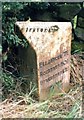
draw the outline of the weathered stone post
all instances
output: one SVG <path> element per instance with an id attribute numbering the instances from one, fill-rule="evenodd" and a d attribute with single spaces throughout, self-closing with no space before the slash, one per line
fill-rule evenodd
<path id="1" fill-rule="evenodd" d="M 64 91 L 64 92 L 68 90 L 69 86 L 70 74 L 70 59 L 71 45 L 72 27 L 70 22 L 16 22 L 17 27 L 18 26 L 22 33 L 28 41 L 30 45 L 27 51 L 24 50 L 23 52 L 21 51 L 23 60 L 25 65 L 24 66 L 25 69 L 21 69 L 22 73 L 23 74 L 27 75 L 28 74 L 32 71 L 36 73 L 32 75 L 34 77 L 30 80 L 34 80 L 33 79 L 37 82 L 38 88 L 39 101 L 40 100 L 44 100 L 52 96 L 55 96 L 57 92 Z M 26 59 L 23 58 L 25 57 Z"/>

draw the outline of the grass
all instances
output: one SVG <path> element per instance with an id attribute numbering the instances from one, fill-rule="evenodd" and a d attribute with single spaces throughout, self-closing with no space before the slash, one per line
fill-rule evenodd
<path id="1" fill-rule="evenodd" d="M 80 75 L 77 75 L 81 72 L 78 72 L 79 68 L 78 70 L 79 66 L 78 61 L 73 61 L 78 59 L 74 58 L 72 58 L 72 60 L 71 64 L 73 64 L 73 66 L 71 66 L 71 70 L 72 78 L 70 85 L 70 91 L 68 93 L 60 94 L 59 96 L 52 98 L 54 99 L 49 99 L 45 101 L 41 102 L 37 100 L 34 96 L 34 95 L 36 92 L 37 88 L 31 82 L 29 87 L 30 89 L 30 91 L 28 93 L 19 95 L 17 97 L 13 96 L 14 99 L 12 99 L 12 94 L 11 97 L 6 99 L 2 102 L 1 101 L 0 105 L 2 109 L 0 109 L 0 116 L 1 114 L 3 118 L 51 118 L 68 118 L 72 120 L 74 118 L 81 118 L 81 120 L 83 120 L 82 115 L 82 90 L 81 79 Z M 73 72 L 74 71 L 76 72 Z"/>
<path id="2" fill-rule="evenodd" d="M 2 116 L 6 118 L 14 118 L 12 117 L 17 118 L 17 117 L 22 118 L 61 118 L 59 117 L 64 118 L 81 118 L 82 114 L 81 116 L 81 108 L 82 110 L 81 101 L 82 103 L 81 98 L 81 93 L 80 86 L 76 88 L 75 87 L 75 91 L 74 88 L 69 91 L 70 92 L 62 96 L 60 96 L 57 98 L 55 98 L 51 100 L 47 100 L 43 102 L 40 102 L 35 100 L 31 97 L 30 93 L 23 96 L 19 96 L 17 101 L 13 101 L 12 99 L 11 103 L 9 99 L 5 100 L 5 102 L 3 101 L 0 106 L 2 106 Z M 78 91 L 79 91 L 79 93 L 75 92 Z"/>

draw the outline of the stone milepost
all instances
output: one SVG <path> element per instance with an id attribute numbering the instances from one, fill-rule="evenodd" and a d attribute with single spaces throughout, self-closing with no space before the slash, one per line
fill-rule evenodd
<path id="1" fill-rule="evenodd" d="M 31 48 L 32 49 L 35 51 L 36 57 L 32 57 L 37 67 L 33 70 L 37 72 L 36 82 L 37 80 L 38 90 L 39 100 L 44 100 L 50 97 L 51 95 L 51 88 L 53 88 L 54 92 L 55 93 L 51 96 L 55 96 L 58 90 L 57 91 L 57 87 L 58 83 L 61 83 L 61 85 L 62 86 L 58 87 L 61 91 L 62 92 L 67 91 L 69 87 L 70 73 L 70 59 L 71 43 L 72 31 L 72 27 L 70 22 L 16 22 L 16 24 L 19 28 L 22 33 L 28 41 Z M 25 56 L 31 56 L 29 58 L 34 55 L 30 53 L 32 52 L 28 52 L 28 55 Z M 33 64 L 31 63 L 32 59 L 30 59 L 30 64 Z M 31 69 L 29 66 L 28 64 L 28 68 Z M 25 61 L 29 62 L 28 61 L 29 59 Z M 34 69 L 34 66 L 33 67 Z"/>

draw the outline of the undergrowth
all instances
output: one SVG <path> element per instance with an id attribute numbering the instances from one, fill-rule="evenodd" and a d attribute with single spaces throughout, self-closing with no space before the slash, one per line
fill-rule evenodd
<path id="1" fill-rule="evenodd" d="M 4 98 L 0 105 L 2 109 L 2 117 L 5 118 L 67 118 L 71 119 L 75 118 L 79 118 L 82 120 L 83 120 L 82 115 L 82 91 L 81 76 L 77 74 L 81 72 L 79 72 L 79 59 L 77 62 L 76 56 L 72 58 L 71 67 L 71 75 L 73 76 L 70 85 L 71 83 L 71 87 L 69 92 L 67 93 L 60 94 L 59 96 L 55 97 L 52 99 L 48 99 L 42 102 L 37 100 L 37 96 L 35 96 L 37 89 L 35 85 L 34 86 L 32 82 L 31 81 L 28 87 L 28 91 L 25 93 L 24 94 L 21 90 L 21 85 L 23 80 L 24 82 L 24 78 L 19 78 L 21 77 L 15 78 L 10 72 L 6 72 L 6 70 L 2 75 L 3 80 L 2 83 L 2 89 L 4 90 L 3 94 Z M 6 90 L 6 94 L 5 92 Z M 81 62 L 80 63 L 81 65 Z"/>

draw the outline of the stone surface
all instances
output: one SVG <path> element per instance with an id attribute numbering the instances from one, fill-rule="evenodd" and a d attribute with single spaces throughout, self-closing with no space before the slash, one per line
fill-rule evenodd
<path id="1" fill-rule="evenodd" d="M 84 40 L 84 28 L 77 27 L 75 30 L 75 32 L 76 36 L 82 40 Z"/>
<path id="2" fill-rule="evenodd" d="M 59 15 L 57 15 L 61 18 L 64 18 L 66 20 L 70 20 L 74 18 L 74 17 L 81 9 L 79 4 L 65 4 L 67 5 L 64 4 L 62 5 L 58 5 L 59 13 Z"/>
<path id="3" fill-rule="evenodd" d="M 83 7 L 78 14 L 78 16 L 84 18 L 84 7 Z"/>
<path id="4" fill-rule="evenodd" d="M 78 27 L 80 27 L 84 29 L 84 18 L 80 17 L 78 17 Z"/>
<path id="5" fill-rule="evenodd" d="M 58 92 L 62 92 L 67 91 L 69 87 L 70 73 L 70 60 L 71 44 L 72 28 L 71 23 L 67 22 L 31 22 L 25 21 L 27 22 L 16 22 L 17 27 L 18 26 L 22 33 L 28 41 L 30 45 L 27 50 L 20 50 L 22 62 L 22 68 L 20 69 L 22 74 L 24 75 L 28 75 L 29 74 L 30 76 L 31 77 L 32 75 L 30 75 L 31 71 L 33 73 L 33 76 L 30 80 L 36 81 L 38 88 L 39 100 L 44 100 L 51 97 L 52 96 L 56 95 Z"/>
<path id="6" fill-rule="evenodd" d="M 34 17 L 33 19 L 37 21 L 44 21 L 45 22 L 55 21 L 56 22 L 57 21 L 56 18 L 54 18 L 54 14 L 55 14 L 55 17 L 58 15 L 56 14 L 57 12 L 54 13 L 54 14 L 49 12 L 49 11 L 45 11 L 45 12 L 38 13 Z M 53 14 L 53 15 L 52 15 Z"/>

